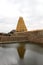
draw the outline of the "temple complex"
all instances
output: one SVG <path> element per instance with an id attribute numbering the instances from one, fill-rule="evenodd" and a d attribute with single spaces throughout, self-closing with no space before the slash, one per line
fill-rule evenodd
<path id="1" fill-rule="evenodd" d="M 16 48 L 19 56 L 21 60 L 22 59 L 23 59 L 25 54 L 26 48 L 25 49 L 25 44 L 29 43 L 27 44 L 33 44 L 38 45 L 42 47 L 43 47 L 43 30 L 38 30 L 28 31 L 24 22 L 24 21 L 22 17 L 20 17 L 17 24 L 16 30 L 13 30 L 7 33 L 0 33 L 0 45 L 1 47 L 5 47 L 10 44 L 14 44 L 19 43 L 19 46 Z"/>

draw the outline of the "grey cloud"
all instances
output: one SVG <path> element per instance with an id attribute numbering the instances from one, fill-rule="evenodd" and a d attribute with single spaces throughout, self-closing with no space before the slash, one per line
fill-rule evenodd
<path id="1" fill-rule="evenodd" d="M 15 5 L 18 10 L 18 11 L 20 14 L 21 15 L 25 15 L 27 17 L 28 16 L 32 16 L 32 18 L 34 17 L 38 18 L 41 14 L 41 17 L 43 13 L 41 13 L 42 11 L 41 12 L 39 6 L 40 6 L 43 7 L 43 6 L 42 1 L 36 0 L 8 0 L 8 2 L 10 2 Z M 40 4 L 40 2 L 41 2 L 41 3 Z M 19 5 L 19 6 L 18 7 L 18 5 Z M 38 10 L 38 8 L 39 8 L 39 9 Z M 39 16 L 38 17 L 38 15 L 39 15 Z M 42 5 L 42 6 L 41 6 L 41 5 Z"/>
<path id="2" fill-rule="evenodd" d="M 16 24 L 18 20 L 18 17 L 13 17 L 15 18 L 4 18 L 0 19 L 0 23 L 11 24 Z"/>
<path id="3" fill-rule="evenodd" d="M 41 21 L 43 21 L 43 4 L 40 4 L 43 3 L 43 2 L 40 3 L 39 0 L 7 0 L 8 1 L 8 3 L 11 3 L 13 8 L 13 4 L 15 6 L 15 11 L 16 11 L 15 17 L 14 18 L 5 18 L 5 19 L 2 19 L 2 22 L 7 24 L 13 24 L 13 25 L 17 25 L 18 18 L 19 16 L 23 16 L 25 20 L 25 23 L 26 23 L 27 27 L 29 28 L 28 26 L 30 26 L 30 27 L 32 26 L 35 27 L 35 26 L 38 26 L 38 24 L 40 24 L 39 26 L 41 26 L 42 23 Z M 1 22 L 1 19 L 0 22 Z M 38 7 L 38 6 L 40 6 Z M 41 1 L 41 0 L 40 0 Z M 9 5 L 10 5 L 10 4 Z M 41 9 L 40 9 L 41 8 Z M 14 11 L 13 11 L 14 12 Z M 41 23 L 40 22 L 41 22 Z M 36 25 L 35 25 L 36 24 Z M 39 28 L 40 28 L 40 27 Z"/>
<path id="4" fill-rule="evenodd" d="M 36 12 L 37 0 L 10 0 L 11 3 L 14 3 L 15 6 L 18 6 L 19 3 L 19 5 L 18 10 L 20 14 L 24 15 L 25 13 L 25 17 L 27 14 L 27 16 L 31 16 L 38 14 Z M 37 14 L 35 14 L 35 13 L 36 13 Z"/>

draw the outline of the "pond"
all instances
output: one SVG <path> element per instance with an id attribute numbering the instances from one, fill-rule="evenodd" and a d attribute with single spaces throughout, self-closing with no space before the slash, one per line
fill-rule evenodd
<path id="1" fill-rule="evenodd" d="M 25 54 L 24 59 L 20 59 L 17 51 L 17 47 L 19 46 L 18 42 L 17 44 L 13 44 L 9 45 L 5 48 L 0 47 L 0 65 L 43 65 L 43 48 L 39 46 L 30 44 L 26 44 L 25 46 L 26 50 Z"/>

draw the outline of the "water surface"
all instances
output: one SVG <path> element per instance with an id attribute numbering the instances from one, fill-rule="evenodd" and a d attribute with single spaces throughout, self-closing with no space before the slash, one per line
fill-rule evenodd
<path id="1" fill-rule="evenodd" d="M 17 51 L 17 47 L 20 45 L 18 44 L 13 44 L 15 45 L 10 45 L 11 48 L 10 49 L 8 45 L 8 48 L 4 48 L 0 47 L 0 65 L 43 65 L 43 48 L 40 47 L 40 46 L 28 44 L 25 45 L 26 50 L 25 54 L 24 59 L 20 59 L 18 54 Z"/>

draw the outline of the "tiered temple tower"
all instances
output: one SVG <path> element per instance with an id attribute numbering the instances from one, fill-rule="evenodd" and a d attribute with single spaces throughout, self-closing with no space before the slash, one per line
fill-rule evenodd
<path id="1" fill-rule="evenodd" d="M 20 17 L 18 21 L 18 22 L 17 26 L 16 31 L 20 32 L 24 31 L 28 31 L 27 30 L 26 26 L 22 17 Z"/>

